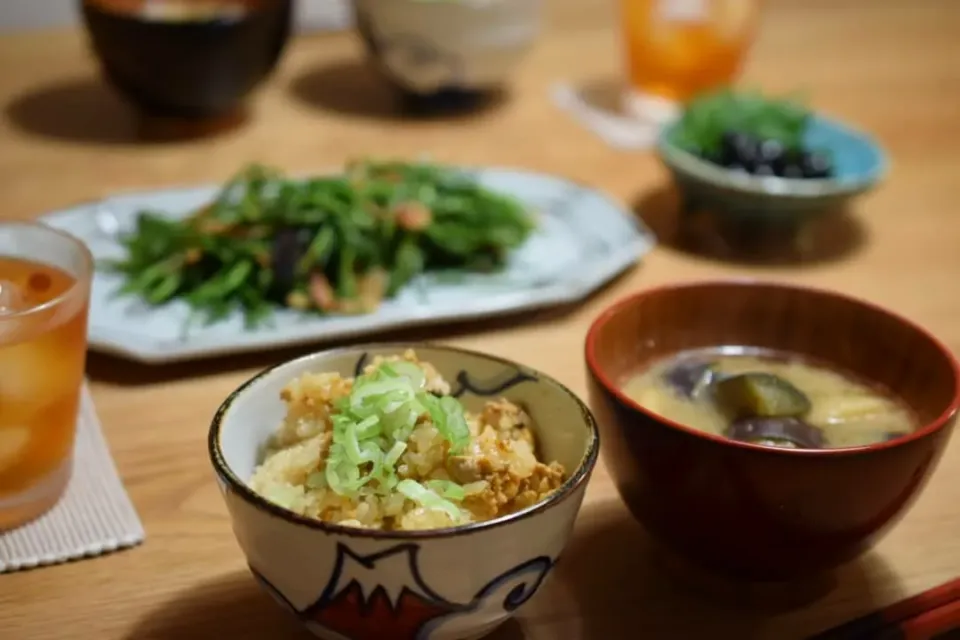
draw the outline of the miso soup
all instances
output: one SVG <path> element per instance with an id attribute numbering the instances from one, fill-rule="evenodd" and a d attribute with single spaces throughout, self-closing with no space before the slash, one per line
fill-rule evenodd
<path id="1" fill-rule="evenodd" d="M 693 429 L 738 440 L 771 446 L 810 449 L 869 445 L 908 434 L 919 426 L 915 415 L 903 402 L 889 394 L 843 373 L 789 354 L 736 347 L 687 351 L 660 361 L 626 380 L 622 388 L 629 397 L 648 410 Z"/>

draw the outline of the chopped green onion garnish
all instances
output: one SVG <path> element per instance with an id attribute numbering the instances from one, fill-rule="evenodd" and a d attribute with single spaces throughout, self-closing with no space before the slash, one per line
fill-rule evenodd
<path id="1" fill-rule="evenodd" d="M 426 486 L 445 498 L 458 501 L 463 500 L 466 496 L 464 488 L 454 482 L 447 480 L 427 480 Z"/>
<path id="2" fill-rule="evenodd" d="M 456 505 L 440 496 L 435 492 L 419 483 L 410 479 L 406 479 L 399 482 L 396 489 L 409 499 L 426 508 L 441 511 L 448 515 L 457 523 L 461 517 L 461 511 Z"/>
<path id="3" fill-rule="evenodd" d="M 469 431 L 462 406 L 456 399 L 448 396 L 438 398 L 429 394 L 423 394 L 427 397 L 422 399 L 437 429 L 451 444 L 451 452 L 458 453 L 467 443 L 469 439 Z"/>
<path id="4" fill-rule="evenodd" d="M 398 441 L 396 441 L 384 457 L 384 465 L 390 467 L 394 466 L 407 447 L 406 443 Z"/>
<path id="5" fill-rule="evenodd" d="M 424 389 L 426 385 L 426 379 L 423 370 L 414 364 L 406 361 L 402 361 L 393 364 L 392 368 L 395 373 L 408 379 L 413 387 L 418 391 Z"/>
<path id="6" fill-rule="evenodd" d="M 453 501 L 462 501 L 467 494 L 463 487 L 449 480 L 430 480 L 424 485 L 411 479 L 398 479 L 396 466 L 407 449 L 407 442 L 421 417 L 427 413 L 442 437 L 448 441 L 452 452 L 460 451 L 469 441 L 469 431 L 464 410 L 459 401 L 452 397 L 439 398 L 426 391 L 426 376 L 420 367 L 410 362 L 401 361 L 381 364 L 369 373 L 357 377 L 349 395 L 335 403 L 332 418 L 332 439 L 323 474 L 311 474 L 310 484 L 319 487 L 327 486 L 337 494 L 352 497 L 359 495 L 388 495 L 395 490 L 423 507 L 445 512 L 457 523 L 463 518 L 463 512 Z"/>

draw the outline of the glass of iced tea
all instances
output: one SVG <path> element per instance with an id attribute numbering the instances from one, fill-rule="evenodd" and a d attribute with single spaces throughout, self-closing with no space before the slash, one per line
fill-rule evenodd
<path id="1" fill-rule="evenodd" d="M 761 0 L 620 0 L 629 83 L 625 108 L 634 115 L 646 119 L 667 120 L 675 115 L 680 105 L 698 94 L 730 83 L 735 79 L 746 53 L 753 41 Z"/>
<path id="2" fill-rule="evenodd" d="M 65 233 L 41 224 L 12 222 L 0 224 L 0 531 L 18 526 L 42 514 L 55 504 L 64 491 L 70 477 L 80 392 L 83 378 L 87 339 L 86 330 L 93 266 L 91 254 L 80 241 Z"/>

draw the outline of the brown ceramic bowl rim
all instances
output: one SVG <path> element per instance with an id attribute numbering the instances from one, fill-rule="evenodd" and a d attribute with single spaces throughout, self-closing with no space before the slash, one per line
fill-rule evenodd
<path id="1" fill-rule="evenodd" d="M 660 285 L 626 296 L 607 307 L 595 318 L 588 330 L 585 342 L 585 357 L 589 371 L 605 390 L 625 406 L 683 433 L 732 448 L 774 455 L 801 457 L 838 457 L 891 449 L 929 437 L 947 425 L 950 419 L 960 408 L 960 363 L 949 348 L 920 325 L 879 305 L 857 297 L 822 288 L 787 284 L 752 278 L 728 278 L 730 279 L 698 280 Z M 596 354 L 597 338 L 612 318 L 643 299 L 654 297 L 670 291 L 704 289 L 713 287 L 749 287 L 788 290 L 800 295 L 812 295 L 832 297 L 866 308 L 872 313 L 883 315 L 915 331 L 936 347 L 940 354 L 951 366 L 954 377 L 954 390 L 952 400 L 940 415 L 909 434 L 886 442 L 860 446 L 817 449 L 795 449 L 779 448 L 738 441 L 696 430 L 647 409 L 627 396 L 601 367 Z"/>
<path id="2" fill-rule="evenodd" d="M 118 8 L 109 0 L 80 0 L 80 4 L 84 10 L 90 9 L 102 14 L 143 22 L 144 21 L 140 16 L 143 10 L 142 6 L 137 12 Z M 249 6 L 245 3 L 241 3 L 244 10 L 242 16 L 246 18 L 254 17 L 258 14 L 279 10 L 283 10 L 290 4 L 290 0 L 279 0 L 272 2 L 259 2 L 254 6 Z M 167 21 L 162 24 L 182 25 L 195 23 L 190 21 Z M 224 0 L 221 4 L 238 4 Z M 204 20 L 199 22 L 212 22 Z"/>
<path id="3" fill-rule="evenodd" d="M 256 509 L 293 524 L 315 530 L 357 538 L 388 540 L 417 540 L 447 538 L 486 531 L 537 515 L 565 502 L 589 479 L 599 457 L 600 433 L 591 411 L 581 399 L 567 387 L 551 376 L 511 360 L 483 352 L 430 342 L 372 342 L 318 350 L 271 366 L 254 375 L 229 394 L 216 411 L 208 433 L 208 452 L 216 474 L 231 490 Z M 428 349 L 475 357 L 509 366 L 532 376 L 537 383 L 547 383 L 572 399 L 580 410 L 582 420 L 589 432 L 589 440 L 578 464 L 561 486 L 545 499 L 519 511 L 492 519 L 436 529 L 388 531 L 339 525 L 300 515 L 268 500 L 257 493 L 235 473 L 225 459 L 220 443 L 221 427 L 227 413 L 237 398 L 260 380 L 277 370 L 302 361 L 338 354 L 360 353 L 373 350 L 392 350 L 400 353 L 408 349 Z"/>

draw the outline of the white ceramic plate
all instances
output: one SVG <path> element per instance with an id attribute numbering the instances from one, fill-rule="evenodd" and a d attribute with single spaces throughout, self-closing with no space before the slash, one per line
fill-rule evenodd
<path id="1" fill-rule="evenodd" d="M 507 269 L 495 274 L 465 274 L 454 282 L 429 275 L 419 278 L 372 314 L 357 316 L 320 316 L 278 309 L 272 325 L 246 330 L 239 315 L 209 326 L 187 326 L 188 307 L 178 302 L 153 308 L 134 298 L 117 298 L 113 294 L 122 281 L 118 276 L 98 272 L 94 279 L 90 314 L 89 347 L 148 363 L 170 362 L 314 342 L 329 341 L 405 327 L 473 319 L 578 301 L 633 264 L 654 246 L 655 236 L 620 205 L 598 191 L 556 177 L 519 170 L 495 168 L 472 171 L 485 186 L 514 195 L 539 214 L 538 229 L 528 242 L 512 255 Z M 149 209 L 180 217 L 210 200 L 219 188 L 214 186 L 124 194 L 50 214 L 42 220 L 83 240 L 97 259 L 123 257 L 116 235 L 134 224 L 137 211 Z"/>

